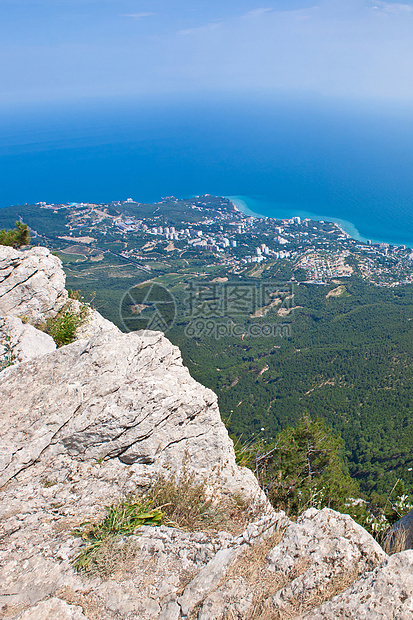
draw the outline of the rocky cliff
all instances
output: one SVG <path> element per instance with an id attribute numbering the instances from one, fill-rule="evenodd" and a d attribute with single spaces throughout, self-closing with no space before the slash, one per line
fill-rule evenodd
<path id="1" fill-rule="evenodd" d="M 295 522 L 269 508 L 251 472 L 236 465 L 233 446 L 222 423 L 215 394 L 194 381 L 183 364 L 180 353 L 160 332 L 123 333 L 91 309 L 77 330 L 77 341 L 57 349 L 53 340 L 39 328 L 70 302 L 64 287 L 65 278 L 59 260 L 42 247 L 23 252 L 0 246 L 0 348 L 8 367 L 0 372 L 0 617 L 13 619 L 132 620 L 207 620 L 277 618 L 413 618 L 413 550 L 388 556 L 366 531 L 348 517 L 331 511 L 310 509 Z M 238 502 L 245 514 L 229 532 L 226 520 L 214 527 L 192 531 L 166 526 L 143 526 L 132 535 L 115 538 L 103 572 L 77 573 L 72 562 L 86 543 L 72 533 L 82 522 L 102 519 L 106 507 L 131 494 L 141 494 L 159 480 L 189 474 L 201 482 L 217 508 Z"/>

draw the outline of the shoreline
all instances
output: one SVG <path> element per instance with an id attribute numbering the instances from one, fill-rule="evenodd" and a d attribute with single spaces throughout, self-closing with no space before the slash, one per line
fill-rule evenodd
<path id="1" fill-rule="evenodd" d="M 351 222 L 340 218 L 320 215 L 300 209 L 286 209 L 287 213 L 282 216 L 278 215 L 266 215 L 256 212 L 249 208 L 247 202 L 248 196 L 226 196 L 243 214 L 250 216 L 262 218 L 269 217 L 272 219 L 288 219 L 294 216 L 298 216 L 303 219 L 307 218 L 314 221 L 326 221 L 334 223 L 353 239 L 363 243 L 367 243 L 368 238 L 361 235 L 355 225 Z M 413 242 L 397 242 L 373 238 L 369 240 L 374 244 L 381 243 L 386 243 L 392 246 L 400 246 L 413 247 Z"/>
<path id="2" fill-rule="evenodd" d="M 278 206 L 274 203 L 274 214 L 266 215 L 253 210 L 248 205 L 248 201 L 259 203 L 259 199 L 252 196 L 242 195 L 222 195 L 222 196 L 231 201 L 236 208 L 245 215 L 260 218 L 269 218 L 277 220 L 288 219 L 298 215 L 301 219 L 308 219 L 314 221 L 324 221 L 333 223 L 339 227 L 342 231 L 354 240 L 366 244 L 369 239 L 372 244 L 385 244 L 396 247 L 404 246 L 413 249 L 413 241 L 397 241 L 386 239 L 368 238 L 363 236 L 352 222 L 336 217 L 321 215 L 301 209 L 298 207 L 295 208 Z M 16 206 L 14 205 L 4 205 L 0 209 Z M 269 200 L 261 201 L 267 204 L 272 204 Z"/>

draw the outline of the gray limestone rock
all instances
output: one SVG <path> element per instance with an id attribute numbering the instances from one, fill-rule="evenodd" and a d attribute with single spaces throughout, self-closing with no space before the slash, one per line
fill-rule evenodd
<path id="1" fill-rule="evenodd" d="M 21 555 L 14 553 L 13 545 L 10 549 L 8 558 L 2 557 L 0 572 L 0 611 L 3 606 L 9 607 L 27 605 L 33 606 L 46 597 L 55 593 L 59 588 L 68 583 L 72 584 L 76 580 L 65 574 L 69 571 L 69 565 L 61 562 L 57 562 L 54 558 L 47 558 L 25 542 L 24 530 L 17 536 L 12 537 L 13 542 L 19 541 L 21 548 L 26 547 L 27 552 L 30 548 L 31 553 L 25 553 Z"/>
<path id="2" fill-rule="evenodd" d="M 187 616 L 200 602 L 204 600 L 209 593 L 214 592 L 225 575 L 229 567 L 237 558 L 244 549 L 240 546 L 220 550 L 202 571 L 201 570 L 185 589 L 182 596 L 178 600 L 183 615 Z"/>
<path id="3" fill-rule="evenodd" d="M 169 468 L 178 473 L 186 465 L 200 476 L 217 482 L 229 492 L 233 490 L 245 495 L 260 495 L 260 491 L 252 472 L 237 467 L 232 443 L 221 420 L 215 394 L 194 381 L 182 363 L 180 352 L 159 332 L 145 332 L 114 335 L 107 332 L 88 341 L 81 340 L 42 357 L 5 369 L 2 374 L 2 399 L 0 403 L 0 434 L 1 438 L 0 485 L 41 458 L 45 461 L 63 453 L 76 460 L 89 462 L 115 458 L 128 465 L 144 465 L 147 473 L 165 471 Z M 22 384 L 28 387 L 22 391 Z"/>
<path id="4" fill-rule="evenodd" d="M 280 544 L 275 547 L 267 556 L 270 570 L 286 575 L 289 582 L 272 597 L 272 604 L 277 611 L 288 614 L 293 608 L 304 607 L 312 600 L 326 598 L 340 588 L 353 581 L 360 575 L 373 569 L 385 560 L 387 556 L 377 542 L 360 526 L 353 521 L 350 516 L 338 513 L 328 508 L 319 511 L 312 508 L 302 514 L 296 522 L 289 525 Z"/>
<path id="5" fill-rule="evenodd" d="M 2 354 L 1 347 L 5 352 L 6 342 L 6 338 L 9 338 L 8 343 L 10 347 L 13 363 L 26 361 L 46 354 L 52 352 L 57 348 L 52 337 L 29 324 L 24 324 L 19 318 L 10 316 L 0 317 L 0 359 Z"/>
<path id="6" fill-rule="evenodd" d="M 390 529 L 386 536 L 384 543 L 384 547 L 389 553 L 393 553 L 396 551 L 403 551 L 413 548 L 413 510 L 412 510 L 396 522 Z"/>
<path id="7" fill-rule="evenodd" d="M 180 607 L 176 601 L 168 601 L 163 607 L 159 615 L 158 616 L 157 620 L 181 620 L 181 611 Z"/>
<path id="8" fill-rule="evenodd" d="M 277 528 L 281 530 L 290 522 L 284 512 L 277 513 L 273 512 L 271 514 L 265 515 L 254 523 L 249 524 L 243 534 L 236 538 L 232 547 L 221 549 L 195 577 L 186 587 L 178 601 L 182 611 L 183 616 L 188 616 L 198 604 L 204 601 L 200 611 L 200 618 L 221 618 L 226 608 L 234 590 L 233 584 L 229 587 L 223 586 L 217 591 L 228 570 L 240 556 L 255 544 L 267 539 Z M 244 586 L 243 593 L 248 600 L 253 596 Z"/>
<path id="9" fill-rule="evenodd" d="M 118 327 L 108 320 L 103 317 L 99 312 L 94 309 L 89 309 L 85 318 L 76 330 L 76 339 L 88 339 L 101 334 L 104 332 L 110 332 L 114 335 L 120 334 L 121 332 Z M 75 300 L 73 300 L 70 305 L 74 306 Z M 76 303 L 80 305 L 79 302 Z"/>
<path id="10" fill-rule="evenodd" d="M 60 599 L 55 597 L 42 602 L 41 602 L 25 611 L 16 618 L 16 620 L 88 620 L 86 616 L 84 615 L 80 606 L 71 605 Z"/>
<path id="11" fill-rule="evenodd" d="M 42 336 L 32 330 L 31 325 L 25 324 L 22 330 L 16 323 L 10 323 L 12 317 L 23 318 L 25 323 L 30 323 L 34 325 L 45 325 L 47 319 L 54 317 L 59 310 L 68 308 L 75 312 L 79 312 L 82 305 L 78 300 L 69 299 L 65 286 L 65 276 L 60 259 L 53 255 L 45 248 L 37 247 L 24 251 L 15 250 L 9 247 L 0 246 L 0 316 L 9 316 L 8 322 L 14 338 L 21 341 L 18 348 L 19 362 L 50 351 L 46 343 L 47 335 L 43 333 L 43 343 Z M 103 317 L 96 310 L 89 308 L 84 319 L 76 332 L 77 339 L 91 338 L 104 332 L 110 332 L 115 335 L 120 333 L 119 329 L 112 323 Z M 40 351 L 34 355 L 32 351 L 36 349 Z"/>
<path id="12" fill-rule="evenodd" d="M 391 556 L 383 565 L 364 575 L 343 592 L 302 617 L 306 620 L 329 620 L 333 618 L 337 620 L 345 619 L 360 620 L 411 620 L 413 616 L 413 550 L 408 550 Z"/>
<path id="13" fill-rule="evenodd" d="M 242 578 L 237 579 L 228 579 L 223 585 L 213 592 L 206 598 L 201 607 L 197 616 L 197 620 L 219 620 L 226 616 L 238 620 L 242 620 L 253 605 L 254 592 Z"/>
<path id="14" fill-rule="evenodd" d="M 55 315 L 68 299 L 68 295 L 65 286 L 65 275 L 61 267 L 61 260 L 50 253 L 48 249 L 41 247 L 35 247 L 26 251 L 21 251 L 5 246 L 0 246 L 0 315 L 8 315 L 27 318 L 31 323 L 35 324 Z"/>
<path id="15" fill-rule="evenodd" d="M 51 516 L 45 505 L 41 508 L 37 499 L 38 520 L 18 514 L 22 529 L 9 530 L 8 542 L 0 556 L 0 610 L 11 612 L 6 617 L 14 618 L 13 609 L 37 610 L 38 603 L 48 597 L 69 598 L 68 602 L 83 599 L 87 606 L 93 603 L 95 614 L 92 619 L 109 620 L 129 619 L 152 620 L 159 617 L 168 620 L 181 617 L 181 607 L 177 602 L 177 596 L 189 581 L 220 554 L 239 547 L 238 539 L 226 532 L 187 532 L 165 526 L 157 527 L 144 526 L 133 536 L 123 538 L 113 543 L 102 560 L 113 574 L 106 578 L 94 575 L 86 578 L 73 573 L 70 562 L 79 551 L 80 539 L 67 538 L 67 533 L 56 527 L 60 520 L 55 521 L 54 528 L 44 528 Z M 29 499 L 28 511 L 34 511 Z M 4 547 L 0 537 L 0 550 Z M 10 506 L 14 513 L 17 507 Z"/>

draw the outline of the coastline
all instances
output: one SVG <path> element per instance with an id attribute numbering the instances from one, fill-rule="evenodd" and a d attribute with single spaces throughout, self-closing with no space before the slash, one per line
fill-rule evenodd
<path id="1" fill-rule="evenodd" d="M 274 208 L 274 214 L 266 215 L 253 210 L 248 205 L 248 199 L 250 202 L 258 202 L 255 198 L 251 198 L 247 196 L 240 196 L 225 196 L 245 215 L 262 218 L 269 217 L 273 219 L 287 219 L 297 215 L 303 219 L 307 218 L 316 221 L 326 221 L 335 223 L 347 234 L 355 240 L 363 243 L 367 243 L 367 237 L 363 237 L 352 222 L 336 217 L 332 217 L 324 215 L 319 215 L 305 210 L 286 208 L 285 210 L 281 207 Z M 374 239 L 370 239 L 372 243 L 386 243 L 393 246 L 399 246 L 404 245 L 407 247 L 413 247 L 413 242 L 396 242 L 386 239 Z"/>

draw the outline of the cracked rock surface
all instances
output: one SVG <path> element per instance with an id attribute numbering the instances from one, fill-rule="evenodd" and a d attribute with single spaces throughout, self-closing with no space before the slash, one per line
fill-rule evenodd
<path id="1" fill-rule="evenodd" d="M 349 515 L 341 514 L 327 508 L 320 510 L 311 507 L 299 517 L 296 523 L 292 523 L 287 527 L 282 542 L 267 555 L 270 570 L 289 576 L 289 582 L 272 596 L 272 605 L 278 610 L 283 610 L 286 614 L 291 613 L 291 608 L 299 606 L 305 608 L 309 601 L 319 598 L 326 598 L 334 592 L 335 588 L 342 588 L 362 574 L 373 569 L 388 557 L 377 542 L 370 536 L 366 530 L 352 520 Z"/>
<path id="2" fill-rule="evenodd" d="M 413 549 L 392 555 L 384 564 L 373 571 L 365 574 L 357 580 L 346 590 L 303 617 L 307 620 L 325 620 L 333 618 L 359 620 L 410 620 L 413 616 Z"/>
<path id="3" fill-rule="evenodd" d="M 127 334 L 104 333 L 90 340 L 80 340 L 41 357 L 5 369 L 1 374 L 0 433 L 1 441 L 0 485 L 39 460 L 45 465 L 67 457 L 73 464 L 85 462 L 89 463 L 114 458 L 129 466 L 127 475 L 138 481 L 140 473 L 147 475 L 173 467 L 177 473 L 185 464 L 200 476 L 221 481 L 220 486 L 249 495 L 258 493 L 258 486 L 251 472 L 236 466 L 233 447 L 219 414 L 216 395 L 196 382 L 183 365 L 179 350 L 159 332 L 136 332 Z"/>
<path id="4" fill-rule="evenodd" d="M 68 299 L 68 294 L 65 288 L 65 275 L 61 267 L 60 259 L 51 254 L 47 248 L 35 247 L 26 251 L 21 251 L 5 246 L 0 246 L 0 315 L 7 315 L 21 317 L 27 317 L 31 323 L 42 322 L 46 319 L 55 315 Z"/>
<path id="5" fill-rule="evenodd" d="M 5 349 L 5 337 L 8 337 L 8 343 L 11 349 L 12 357 L 12 362 L 20 362 L 44 355 L 55 350 L 56 345 L 52 337 L 29 324 L 24 324 L 19 318 L 11 316 L 0 317 L 0 348 Z M 3 353 L 0 349 L 0 355 Z"/>
<path id="6" fill-rule="evenodd" d="M 216 496 L 234 493 L 261 497 L 261 492 L 251 472 L 236 466 L 232 443 L 220 418 L 215 394 L 194 381 L 182 363 L 180 352 L 159 332 L 124 333 L 106 332 L 89 340 L 80 340 L 43 356 L 10 367 L 1 372 L 0 431 L 1 440 L 0 541 L 0 610 L 2 604 L 4 617 L 13 618 L 51 597 L 63 599 L 69 607 L 63 613 L 79 614 L 78 603 L 88 618 L 155 618 L 161 612 L 165 597 L 172 596 L 221 550 L 238 544 L 230 534 L 185 533 L 167 528 L 149 528 L 151 536 L 137 536 L 130 576 L 123 576 L 124 583 L 99 581 L 94 584 L 74 572 L 70 562 L 78 552 L 81 541 L 69 533 L 82 522 L 103 517 L 104 507 L 137 490 L 146 488 L 154 477 L 166 472 L 178 473 L 184 467 L 207 481 Z M 252 538 L 261 531 L 257 526 L 244 534 Z"/>

